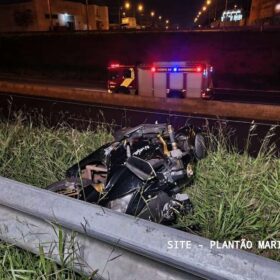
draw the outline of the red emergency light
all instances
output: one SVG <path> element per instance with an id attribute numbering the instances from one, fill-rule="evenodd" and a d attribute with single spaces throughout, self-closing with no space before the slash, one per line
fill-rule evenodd
<path id="1" fill-rule="evenodd" d="M 120 64 L 112 64 L 111 63 L 110 68 L 116 68 L 120 67 Z"/>
<path id="2" fill-rule="evenodd" d="M 197 66 L 199 67 L 196 67 L 196 72 L 200 73 L 202 71 L 202 67 L 201 66 Z"/>
<path id="3" fill-rule="evenodd" d="M 152 67 L 151 70 L 151 72 L 156 72 L 156 68 L 154 67 Z"/>

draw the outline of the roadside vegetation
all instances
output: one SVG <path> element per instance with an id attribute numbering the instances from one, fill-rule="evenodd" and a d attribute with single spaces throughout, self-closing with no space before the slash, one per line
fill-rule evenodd
<path id="1" fill-rule="evenodd" d="M 234 148 L 229 146 L 223 134 L 214 135 L 209 130 L 208 135 L 209 152 L 207 157 L 198 163 L 196 170 L 196 177 L 192 186 L 186 189 L 194 205 L 195 209 L 193 216 L 181 217 L 178 221 L 178 226 L 210 239 L 222 241 L 227 240 L 251 240 L 254 244 L 252 252 L 280 261 L 279 250 L 259 250 L 255 244 L 260 240 L 280 240 L 280 159 L 273 156 L 273 146 L 264 143 L 260 153 L 257 157 L 253 158 L 246 153 L 240 154 L 236 152 Z M 31 121 L 25 119 L 19 115 L 14 121 L 0 121 L 0 175 L 26 183 L 43 188 L 53 182 L 63 178 L 66 169 L 96 148 L 112 139 L 109 127 L 99 126 L 94 131 L 90 130 L 81 132 L 70 128 L 65 123 L 50 129 L 43 125 L 33 126 Z M 90 279 L 87 277 L 79 276 L 72 271 L 71 265 L 59 266 L 49 260 L 42 254 L 38 257 L 32 254 L 0 241 L 0 279 Z M 273 126 L 267 137 L 268 140 L 274 132 Z"/>
<path id="2" fill-rule="evenodd" d="M 103 144 L 112 139 L 108 129 L 103 126 L 97 127 L 95 131 L 83 131 L 83 133 L 69 128 L 66 124 L 60 125 L 53 129 L 49 129 L 43 125 L 34 127 L 30 121 L 18 115 L 16 120 L 12 122 L 0 122 L 0 176 L 7 177 L 25 183 L 43 188 L 55 181 L 63 177 L 66 169 L 72 164 Z M 4 243 L 0 241 L 0 279 L 17 279 L 28 280 L 32 279 L 49 280 L 72 280 L 76 279 L 81 280 L 91 279 L 91 277 L 81 276 L 77 274 L 73 271 L 73 261 L 65 261 L 61 267 L 48 259 L 43 253 L 38 257 L 13 245 Z M 63 252 L 61 252 L 62 256 L 59 258 L 63 259 Z"/>
<path id="3" fill-rule="evenodd" d="M 250 251 L 257 254 L 280 261 L 280 249 L 267 249 L 265 250 L 258 248 L 258 241 L 280 241 L 280 163 L 279 154 L 276 158 L 277 151 L 275 145 L 270 143 L 270 139 L 273 137 L 276 126 L 272 126 L 268 132 L 257 157 L 251 157 L 245 152 L 241 154 L 237 152 L 235 148 L 230 145 L 225 135 L 220 133 L 216 136 L 212 133 L 208 133 L 209 138 L 208 149 L 208 156 L 198 163 L 196 177 L 192 186 L 186 190 L 190 197 L 194 205 L 194 214 L 191 216 L 181 217 L 178 223 L 180 227 L 190 228 L 198 226 L 198 234 L 209 239 L 222 242 L 231 240 L 244 241 L 252 241 L 253 246 Z M 253 124 L 247 141 L 250 142 L 251 135 L 253 135 L 255 128 Z"/>

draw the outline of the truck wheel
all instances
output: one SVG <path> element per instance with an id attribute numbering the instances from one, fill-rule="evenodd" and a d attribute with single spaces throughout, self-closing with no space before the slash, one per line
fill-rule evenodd
<path id="1" fill-rule="evenodd" d="M 120 86 L 117 91 L 117 93 L 128 94 L 130 94 L 130 90 L 126 87 L 122 86 Z"/>

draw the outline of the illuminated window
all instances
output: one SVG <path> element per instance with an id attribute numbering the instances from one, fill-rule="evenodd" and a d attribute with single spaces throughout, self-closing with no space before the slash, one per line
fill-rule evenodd
<path id="1" fill-rule="evenodd" d="M 229 11 L 224 11 L 222 15 L 221 20 L 223 22 L 228 21 L 232 22 L 230 21 L 241 21 L 243 18 L 242 11 L 240 10 L 227 10 Z"/>

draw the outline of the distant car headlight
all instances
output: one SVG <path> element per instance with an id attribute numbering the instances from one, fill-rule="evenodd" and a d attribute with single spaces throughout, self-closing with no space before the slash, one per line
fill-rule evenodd
<path id="1" fill-rule="evenodd" d="M 125 213 L 127 209 L 129 203 L 133 195 L 133 193 L 131 193 L 121 198 L 119 198 L 109 202 L 107 207 L 113 210 L 118 212 Z"/>

